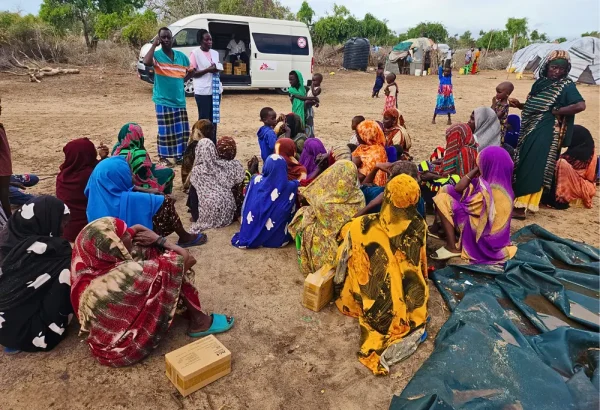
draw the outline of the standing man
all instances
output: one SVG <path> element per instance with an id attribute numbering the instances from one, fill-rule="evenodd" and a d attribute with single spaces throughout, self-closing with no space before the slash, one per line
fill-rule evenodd
<path id="1" fill-rule="evenodd" d="M 154 66 L 155 73 L 154 77 L 153 98 L 155 105 L 158 124 L 158 152 L 161 164 L 170 167 L 174 166 L 168 159 L 173 157 L 177 165 L 181 164 L 189 136 L 189 125 L 186 107 L 184 84 L 190 74 L 189 70 L 190 62 L 187 56 L 181 52 L 172 49 L 172 34 L 169 28 L 162 27 L 148 52 L 144 58 L 144 65 L 149 66 Z M 155 50 L 160 45 L 161 49 Z"/>
<path id="2" fill-rule="evenodd" d="M 237 60 L 241 59 L 244 63 L 248 64 L 248 58 L 246 52 L 246 48 L 244 42 L 240 40 L 238 42 L 237 35 L 233 33 L 230 41 L 227 47 L 229 62 L 233 64 Z"/>

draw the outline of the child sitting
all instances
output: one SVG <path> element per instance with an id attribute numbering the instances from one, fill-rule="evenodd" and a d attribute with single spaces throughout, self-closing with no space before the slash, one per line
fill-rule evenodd
<path id="1" fill-rule="evenodd" d="M 506 134 L 506 121 L 508 117 L 509 111 L 509 98 L 514 89 L 514 85 L 510 82 L 501 82 L 496 88 L 496 96 L 492 99 L 492 103 L 491 107 L 496 113 L 498 117 L 501 127 L 501 137 L 503 142 Z"/>
<path id="2" fill-rule="evenodd" d="M 385 96 L 386 94 L 386 100 L 384 108 L 384 112 L 391 108 L 398 108 L 397 98 L 399 93 L 398 86 L 396 82 L 396 75 L 393 73 L 388 73 L 386 76 L 386 85 L 384 91 Z M 392 94 L 391 87 L 395 87 L 395 90 Z"/>
<path id="3" fill-rule="evenodd" d="M 261 157 L 264 163 L 269 156 L 275 152 L 275 144 L 277 140 L 277 136 L 274 130 L 274 128 L 277 123 L 277 113 L 270 107 L 264 107 L 260 112 L 260 119 L 264 125 L 257 131 L 258 141 L 261 152 Z"/>
<path id="4" fill-rule="evenodd" d="M 384 67 L 383 63 L 378 63 L 376 74 L 376 80 L 374 85 L 372 94 L 372 98 L 376 98 L 375 97 L 379 98 L 379 93 L 385 81 L 384 68 Z"/>
<path id="5" fill-rule="evenodd" d="M 365 117 L 363 116 L 354 116 L 351 123 L 351 128 L 353 132 L 353 134 L 350 138 L 348 143 L 356 146 L 359 145 L 358 136 L 356 130 L 358 126 L 361 122 L 365 121 Z"/>
<path id="6" fill-rule="evenodd" d="M 436 115 L 448 115 L 448 120 L 447 125 L 451 125 L 451 114 L 456 114 L 454 102 L 452 80 L 451 66 L 447 65 L 443 69 L 441 65 L 438 70 L 439 81 L 438 94 L 432 122 L 432 124 L 435 124 Z"/>
<path id="7" fill-rule="evenodd" d="M 318 73 L 315 73 L 312 78 L 312 82 L 307 92 L 307 99 L 305 102 L 305 115 L 306 131 L 307 137 L 311 138 L 315 136 L 314 131 L 314 107 L 319 107 L 319 98 L 318 98 L 321 93 L 321 85 L 323 78 L 322 74 Z"/>

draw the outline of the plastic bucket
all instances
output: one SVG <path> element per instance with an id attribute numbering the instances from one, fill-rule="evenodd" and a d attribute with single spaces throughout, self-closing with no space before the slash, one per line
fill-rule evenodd
<path id="1" fill-rule="evenodd" d="M 415 69 L 415 76 L 421 76 L 422 70 L 420 69 Z"/>

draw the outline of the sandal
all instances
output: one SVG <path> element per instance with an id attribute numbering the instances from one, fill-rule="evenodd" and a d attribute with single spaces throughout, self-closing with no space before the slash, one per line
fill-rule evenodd
<path id="1" fill-rule="evenodd" d="M 517 214 L 513 212 L 511 215 L 511 218 L 517 220 L 523 221 L 526 220 L 526 215 L 524 214 Z"/>
<path id="2" fill-rule="evenodd" d="M 14 348 L 4 347 L 4 353 L 7 355 L 15 355 L 21 353 L 21 350 Z"/>
<path id="3" fill-rule="evenodd" d="M 216 334 L 225 332 L 229 330 L 233 327 L 235 318 L 231 317 L 229 322 L 226 315 L 220 314 L 210 314 L 213 319 L 211 326 L 208 330 L 194 333 L 188 333 L 189 337 L 197 338 L 207 336 L 212 334 Z"/>
<path id="4" fill-rule="evenodd" d="M 196 238 L 192 241 L 187 243 L 183 243 L 177 242 L 177 246 L 181 247 L 182 248 L 186 248 L 203 245 L 207 242 L 207 235 L 203 233 L 199 233 Z"/>
<path id="5" fill-rule="evenodd" d="M 165 167 L 169 168 L 173 168 L 174 167 L 173 163 L 172 163 L 166 158 L 160 158 L 158 164 Z"/>
<path id="6" fill-rule="evenodd" d="M 461 257 L 461 253 L 455 253 L 451 252 L 444 246 L 440 248 L 435 252 L 436 253 L 430 255 L 430 259 L 442 261 L 447 260 L 457 257 Z"/>

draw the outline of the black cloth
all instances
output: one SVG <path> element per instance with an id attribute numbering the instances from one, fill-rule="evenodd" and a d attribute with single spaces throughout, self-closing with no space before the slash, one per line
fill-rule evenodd
<path id="1" fill-rule="evenodd" d="M 69 211 L 62 201 L 50 196 L 39 196 L 30 200 L 12 215 L 0 237 L 0 344 L 7 347 L 28 351 L 48 351 L 57 345 L 62 339 L 73 311 L 70 301 L 70 270 L 72 249 L 68 241 L 61 238 L 61 221 Z"/>
<path id="2" fill-rule="evenodd" d="M 197 192 L 194 186 L 192 185 L 191 184 L 188 193 L 188 198 L 186 204 L 189 209 L 190 214 L 191 213 L 192 219 L 195 223 L 198 220 L 199 216 L 199 207 L 198 209 L 199 204 L 198 199 Z"/>
<path id="3" fill-rule="evenodd" d="M 589 130 L 581 125 L 574 125 L 571 143 L 567 150 L 562 156 L 570 162 L 573 161 L 577 161 L 587 163 L 591 160 L 595 152 L 595 146 L 593 138 Z"/>
<path id="4" fill-rule="evenodd" d="M 197 104 L 198 112 L 198 119 L 205 119 L 211 121 L 213 124 L 213 134 L 210 136 L 204 136 L 209 138 L 216 146 L 217 124 L 213 122 L 213 106 L 212 95 L 200 95 L 196 94 L 195 99 Z"/>

